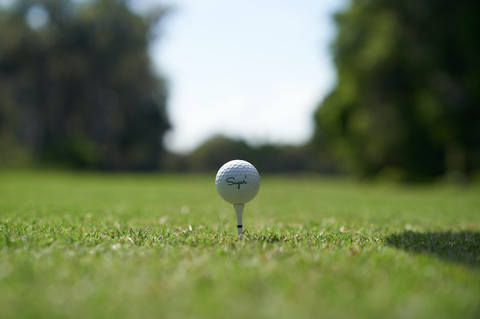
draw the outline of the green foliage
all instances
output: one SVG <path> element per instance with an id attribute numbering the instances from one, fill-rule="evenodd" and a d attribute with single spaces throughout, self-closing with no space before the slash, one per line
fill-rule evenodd
<path id="1" fill-rule="evenodd" d="M 321 171 L 325 173 L 332 173 L 337 172 L 337 168 L 328 157 L 316 154 L 312 148 L 308 145 L 297 146 L 283 145 L 264 144 L 256 146 L 252 146 L 242 140 L 231 139 L 223 136 L 216 136 L 207 141 L 192 152 L 185 156 L 177 156 L 173 155 L 165 165 L 172 170 L 183 171 L 216 171 L 225 163 L 233 159 L 243 159 L 249 161 L 259 170 L 265 172 Z"/>
<path id="2" fill-rule="evenodd" d="M 45 151 L 45 155 L 42 160 L 45 165 L 50 165 L 57 168 L 59 167 L 66 168 L 77 169 L 94 168 L 100 159 L 98 158 L 100 151 L 94 143 L 87 137 L 79 134 L 75 136 L 69 136 L 63 139 L 60 139 L 53 144 L 53 142 Z"/>
<path id="3" fill-rule="evenodd" d="M 163 17 L 163 11 L 154 11 L 151 16 L 143 17 L 136 15 L 129 10 L 125 1 L 105 0 L 95 0 L 77 4 L 69 0 L 22 0 L 14 3 L 12 8 L 0 12 L 0 138 L 12 141 L 29 150 L 35 160 L 45 161 L 50 164 L 87 168 L 114 170 L 137 169 L 157 169 L 162 152 L 161 138 L 169 126 L 165 113 L 166 98 L 164 80 L 153 73 L 148 48 L 156 22 Z M 8 152 L 8 148 L 2 148 L 1 152 Z"/>
<path id="4" fill-rule="evenodd" d="M 471 175 L 480 168 L 480 76 L 480 38 L 479 2 L 471 1 L 450 2 L 430 0 L 424 1 L 353 0 L 349 8 L 336 16 L 339 32 L 332 49 L 337 70 L 338 85 L 321 104 L 315 116 L 317 127 L 314 140 L 317 145 L 326 145 L 342 160 L 349 169 L 364 176 L 381 175 L 394 175 L 401 179 L 414 180 L 431 179 L 450 172 Z"/>
<path id="5" fill-rule="evenodd" d="M 245 142 L 241 140 L 235 140 L 220 136 L 216 136 L 209 140 L 208 140 L 190 154 L 188 155 L 187 162 L 188 168 L 194 171 L 209 171 L 218 169 L 225 163 L 233 159 L 246 159 L 252 157 L 253 149 Z"/>
<path id="6" fill-rule="evenodd" d="M 259 196 L 245 206 L 244 221 L 246 233 L 242 242 L 236 238 L 236 221 L 233 207 L 222 200 L 215 191 L 213 175 L 155 175 L 12 173 L 0 172 L 0 306 L 2 319 L 17 318 L 291 318 L 477 318 L 479 313 L 480 279 L 480 225 L 478 185 L 463 189 L 442 186 L 422 187 L 398 187 L 386 185 L 360 184 L 322 178 L 289 178 L 281 176 L 263 176 Z"/>

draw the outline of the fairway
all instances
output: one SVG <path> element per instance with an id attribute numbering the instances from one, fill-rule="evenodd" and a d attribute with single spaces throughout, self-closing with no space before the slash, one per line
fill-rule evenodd
<path id="1" fill-rule="evenodd" d="M 317 176 L 263 176 L 258 196 L 246 205 L 243 219 L 245 235 L 242 241 L 237 239 L 235 214 L 232 206 L 221 199 L 215 190 L 215 175 L 152 175 L 9 172 L 0 172 L 0 318 L 341 318 L 480 318 L 480 188 L 477 184 L 467 188 L 448 186 L 402 186 L 387 184 L 366 184 Z"/>

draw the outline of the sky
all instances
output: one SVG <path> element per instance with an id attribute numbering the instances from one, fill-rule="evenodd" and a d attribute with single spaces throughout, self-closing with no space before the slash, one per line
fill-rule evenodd
<path id="1" fill-rule="evenodd" d="M 171 0 L 162 2 L 175 8 L 161 26 L 161 35 L 151 49 L 152 57 L 159 72 L 167 78 L 169 90 L 168 113 L 173 128 L 165 138 L 166 147 L 171 151 L 182 153 L 191 151 L 213 136 L 218 135 L 244 139 L 251 144 L 273 143 L 282 144 L 300 144 L 306 142 L 313 133 L 313 114 L 319 103 L 332 88 L 335 82 L 335 74 L 329 47 L 336 31 L 331 15 L 346 5 L 346 0 Z M 142 0 L 146 3 L 154 1 Z"/>

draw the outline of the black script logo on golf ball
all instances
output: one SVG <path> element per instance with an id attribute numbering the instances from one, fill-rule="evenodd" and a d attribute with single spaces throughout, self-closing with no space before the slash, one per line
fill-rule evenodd
<path id="1" fill-rule="evenodd" d="M 229 186 L 233 185 L 237 185 L 237 189 L 240 189 L 240 185 L 245 184 L 247 184 L 247 181 L 243 180 L 239 181 L 236 181 L 235 177 L 230 177 L 226 179 L 227 182 Z M 245 174 L 245 178 L 247 177 Z"/>

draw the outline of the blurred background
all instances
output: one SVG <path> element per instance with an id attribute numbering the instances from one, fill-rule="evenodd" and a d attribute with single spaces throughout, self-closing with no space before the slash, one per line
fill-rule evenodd
<path id="1" fill-rule="evenodd" d="M 346 174 L 367 178 L 420 182 L 446 180 L 464 183 L 479 177 L 480 168 L 480 2 L 466 0 L 454 2 L 427 0 L 421 2 L 376 0 L 282 1 L 148 0 L 0 0 L 0 169 L 64 169 L 110 171 L 177 171 L 188 172 L 215 171 L 226 161 L 236 158 L 248 159 L 262 172 L 313 172 L 325 174 Z"/>

